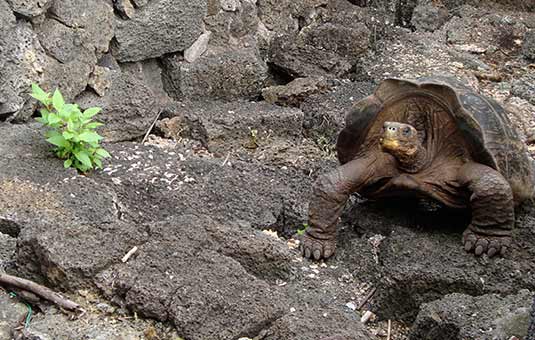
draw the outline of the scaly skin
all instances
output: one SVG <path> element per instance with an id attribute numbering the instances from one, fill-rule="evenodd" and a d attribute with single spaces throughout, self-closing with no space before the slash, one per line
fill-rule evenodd
<path id="1" fill-rule="evenodd" d="M 347 163 L 330 172 L 319 177 L 315 183 L 309 208 L 309 226 L 303 238 L 301 249 L 304 257 L 317 259 L 328 258 L 334 254 L 336 246 L 336 226 L 341 213 L 351 193 L 356 192 L 364 185 L 369 182 L 372 177 L 389 176 L 391 171 L 395 168 L 393 158 L 385 154 L 378 153 L 360 158 Z"/>
<path id="2" fill-rule="evenodd" d="M 468 163 L 461 168 L 459 172 L 459 183 L 464 186 L 472 193 L 470 197 L 470 207 L 472 211 L 472 222 L 463 234 L 463 241 L 466 251 L 473 252 L 478 256 L 486 252 L 490 257 L 496 254 L 504 254 L 511 243 L 511 235 L 514 224 L 514 204 L 512 191 L 510 185 L 500 173 L 490 167 L 476 163 Z"/>

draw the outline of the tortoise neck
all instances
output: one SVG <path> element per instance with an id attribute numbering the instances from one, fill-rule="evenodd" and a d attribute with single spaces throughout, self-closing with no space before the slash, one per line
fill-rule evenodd
<path id="1" fill-rule="evenodd" d="M 427 151 L 419 142 L 415 147 L 414 151 L 409 153 L 405 152 L 404 153 L 394 154 L 398 162 L 399 169 L 405 172 L 411 173 L 415 173 L 420 171 L 425 165 L 427 161 Z"/>

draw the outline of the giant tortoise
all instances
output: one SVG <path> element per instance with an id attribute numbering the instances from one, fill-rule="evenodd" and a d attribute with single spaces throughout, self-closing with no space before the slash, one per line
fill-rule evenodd
<path id="1" fill-rule="evenodd" d="M 533 165 L 525 145 L 519 138 L 504 110 L 496 101 L 476 93 L 456 79 L 444 76 L 436 76 L 414 80 L 388 78 L 380 84 L 373 94 L 355 103 L 346 116 L 346 125 L 337 138 L 337 154 L 341 165 L 333 171 L 319 177 L 315 183 L 309 209 L 309 226 L 303 238 L 302 249 L 304 257 L 317 259 L 330 257 L 335 251 L 337 221 L 350 195 L 355 192 L 366 198 L 375 199 L 386 197 L 428 197 L 450 207 L 471 209 L 471 222 L 461 237 L 465 250 L 479 256 L 485 253 L 489 256 L 504 253 L 511 243 L 515 205 L 533 196 L 535 183 Z"/>

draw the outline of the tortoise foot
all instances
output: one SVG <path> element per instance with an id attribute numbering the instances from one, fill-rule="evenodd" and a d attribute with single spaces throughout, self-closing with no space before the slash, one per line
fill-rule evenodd
<path id="1" fill-rule="evenodd" d="M 497 254 L 504 255 L 508 247 L 510 247 L 512 239 L 510 235 L 498 236 L 485 235 L 475 232 L 468 227 L 463 234 L 463 242 L 465 251 L 469 252 L 473 252 L 477 256 L 481 256 L 482 254 L 486 254 L 491 257 Z"/>
<path id="2" fill-rule="evenodd" d="M 313 237 L 306 232 L 302 239 L 301 248 L 302 253 L 305 258 L 316 259 L 314 260 L 326 259 L 330 257 L 334 254 L 336 246 L 336 237 L 329 239 L 318 239 Z"/>

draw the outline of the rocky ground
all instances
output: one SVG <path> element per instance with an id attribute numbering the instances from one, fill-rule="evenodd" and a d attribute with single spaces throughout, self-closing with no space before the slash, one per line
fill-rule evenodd
<path id="1" fill-rule="evenodd" d="M 504 258 L 476 258 L 463 251 L 459 238 L 470 217 L 465 212 L 449 210 L 424 201 L 367 202 L 354 195 L 346 208 L 339 229 L 337 255 L 325 262 L 304 260 L 298 250 L 301 229 L 305 226 L 312 183 L 318 175 L 338 165 L 332 147 L 350 104 L 370 94 L 385 76 L 410 77 L 448 73 L 502 103 L 530 152 L 535 156 L 535 3 L 506 1 L 327 0 L 301 1 L 267 0 L 206 0 L 175 3 L 171 0 L 70 0 L 0 1 L 0 270 L 35 280 L 61 292 L 83 306 L 84 315 L 68 313 L 14 291 L 0 289 L 0 339 L 187 339 L 254 339 L 258 340 L 371 339 L 389 339 L 524 339 L 535 282 L 535 203 L 531 201 L 518 208 L 513 247 Z M 102 169 L 83 175 L 67 169 L 53 155 L 32 115 L 36 105 L 27 95 L 30 82 L 38 82 L 48 89 L 59 86 L 67 98 L 85 106 L 101 106 L 105 146 L 113 156 Z M 121 258 L 136 246 L 136 250 L 126 262 Z M 141 143 L 147 130 L 152 133 Z"/>

